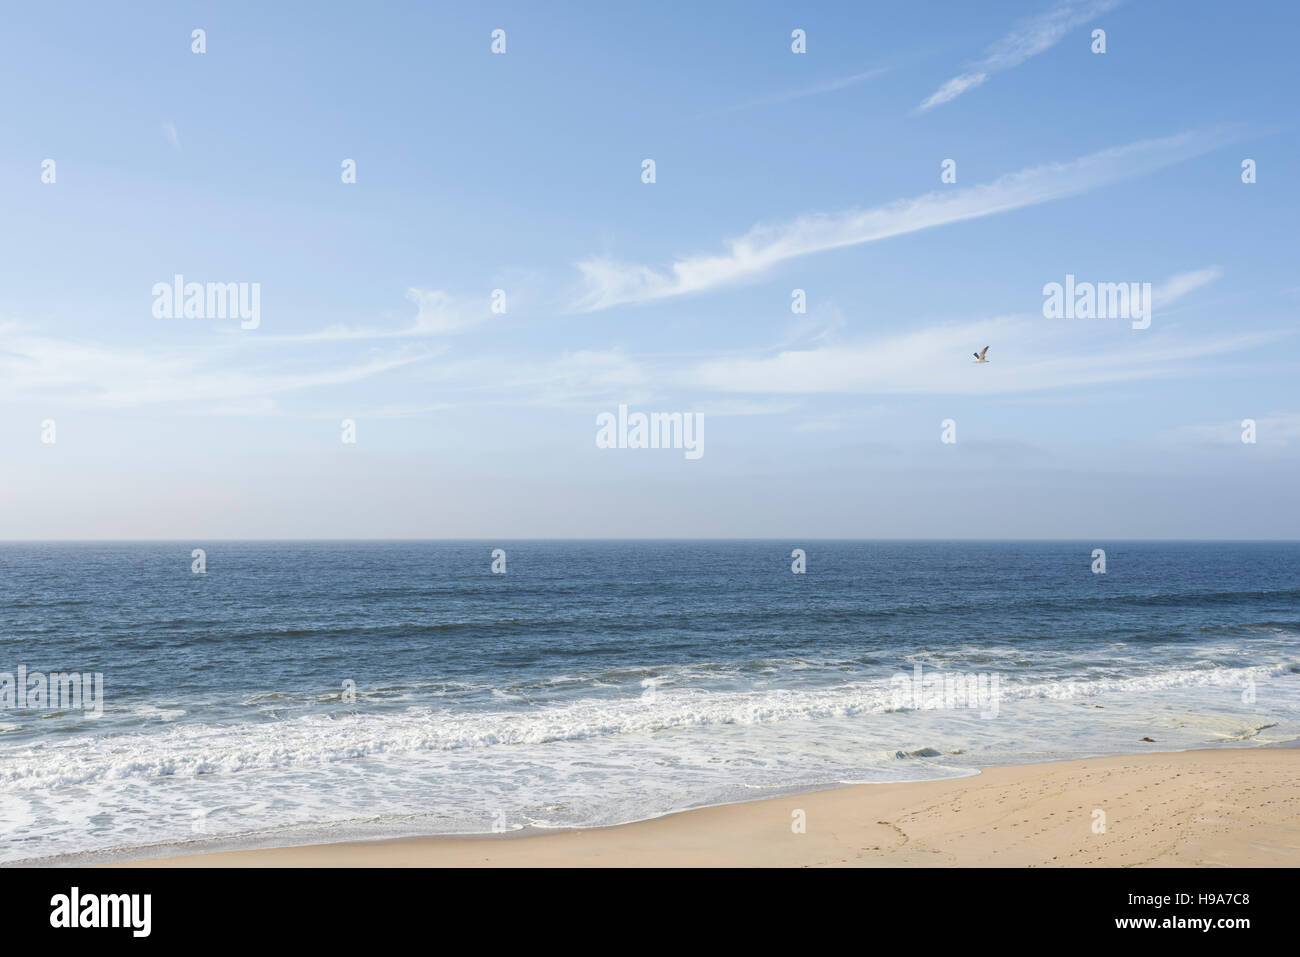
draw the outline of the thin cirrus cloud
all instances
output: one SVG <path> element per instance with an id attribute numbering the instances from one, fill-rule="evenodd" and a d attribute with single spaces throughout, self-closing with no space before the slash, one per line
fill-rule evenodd
<path id="1" fill-rule="evenodd" d="M 1283 333 L 1263 332 L 1181 342 L 1130 330 L 1127 321 L 1079 320 L 1066 327 L 1061 320 L 1009 316 L 969 322 L 941 324 L 880 339 L 801 350 L 785 350 L 771 356 L 725 358 L 700 362 L 688 376 L 694 386 L 724 392 L 760 394 L 1007 394 L 1185 374 L 1189 362 L 1255 347 L 1280 339 Z M 1157 305 L 1168 305 L 1210 281 L 1217 270 L 1205 269 L 1170 277 L 1152 296 Z M 965 374 L 970 353 L 992 343 L 991 364 Z M 1133 337 L 1120 348 L 1111 346 L 1115 332 Z M 1062 333 L 1068 331 L 1070 339 L 1063 345 Z"/>
<path id="2" fill-rule="evenodd" d="M 1029 320 L 1004 318 L 976 322 L 951 324 L 908 333 L 876 342 L 785 352 L 769 358 L 724 359 L 703 363 L 694 370 L 693 383 L 701 388 L 740 393 L 905 395 L 1010 394 L 1163 377 L 1187 371 L 1186 362 L 1260 346 L 1281 338 L 1279 333 L 1246 334 L 1160 347 L 1148 346 L 1083 355 L 1071 351 L 1035 356 L 1034 351 L 1044 345 L 1044 339 Z M 1006 371 L 964 377 L 955 362 L 963 365 L 970 352 L 988 342 L 1014 343 L 989 353 Z"/>
<path id="3" fill-rule="evenodd" d="M 851 87 L 888 73 L 891 67 L 878 67 L 872 69 L 799 88 L 756 98 L 741 103 L 720 112 L 732 112 L 762 106 L 775 105 L 809 97 L 827 94 Z"/>
<path id="4" fill-rule="evenodd" d="M 1188 294 L 1221 278 L 1224 270 L 1217 266 L 1210 266 L 1202 269 L 1176 275 L 1152 289 L 1152 308 L 1161 308 Z"/>
<path id="5" fill-rule="evenodd" d="M 238 403 L 291 392 L 353 383 L 431 358 L 428 353 L 402 353 L 350 364 L 322 368 L 283 370 L 249 368 L 234 361 L 234 348 L 201 349 L 113 349 L 94 342 L 60 339 L 31 334 L 14 323 L 0 325 L 0 399 L 56 398 L 60 405 L 91 407 L 131 407 L 165 403 Z"/>
<path id="6" fill-rule="evenodd" d="M 690 294 L 753 278 L 782 263 L 801 256 L 874 241 L 1060 199 L 1177 163 L 1215 148 L 1228 139 L 1224 131 L 1188 131 L 1167 137 L 1148 139 L 1104 150 L 1070 161 L 1027 168 L 975 187 L 931 193 L 870 208 L 803 216 L 785 223 L 755 226 L 742 237 L 729 241 L 725 253 L 685 257 L 671 264 L 667 270 L 600 257 L 578 262 L 584 288 L 573 308 L 582 313 Z"/>
<path id="7" fill-rule="evenodd" d="M 320 342 L 431 337 L 457 334 L 492 317 L 490 300 L 486 297 L 475 299 L 454 296 L 442 290 L 428 290 L 409 288 L 405 297 L 417 305 L 417 313 L 413 322 L 401 327 L 389 329 L 335 325 L 319 331 L 294 335 L 264 337 L 267 341 L 284 342 Z"/>
<path id="8" fill-rule="evenodd" d="M 173 148 L 177 151 L 181 151 L 181 145 L 177 128 L 173 123 L 165 121 L 162 125 L 162 131 L 164 136 Z"/>
<path id="9" fill-rule="evenodd" d="M 1054 7 L 1017 25 L 1013 30 L 990 47 L 984 57 L 965 71 L 947 81 L 917 107 L 917 112 L 924 112 L 951 101 L 986 82 L 993 74 L 1013 68 L 1054 46 L 1071 30 L 1092 18 L 1117 6 L 1122 0 L 1063 0 Z"/>

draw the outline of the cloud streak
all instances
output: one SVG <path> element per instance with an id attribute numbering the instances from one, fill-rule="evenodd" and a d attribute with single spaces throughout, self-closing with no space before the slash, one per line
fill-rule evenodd
<path id="1" fill-rule="evenodd" d="M 1083 355 L 1075 348 L 1054 348 L 1042 320 L 1004 318 L 936 326 L 876 341 L 778 353 L 772 357 L 723 359 L 700 363 L 689 378 L 694 386 L 718 391 L 753 394 L 969 395 L 1012 394 L 1188 374 L 1187 362 L 1264 345 L 1282 338 L 1282 333 L 1245 334 L 1174 344 L 1153 341 Z M 992 365 L 968 371 L 971 350 L 993 342 Z"/>
<path id="2" fill-rule="evenodd" d="M 486 296 L 479 300 L 453 296 L 442 290 L 425 290 L 410 287 L 405 298 L 417 305 L 417 314 L 414 322 L 404 327 L 389 329 L 336 325 L 317 332 L 273 337 L 263 337 L 266 341 L 287 342 L 335 342 L 382 339 L 431 337 L 457 334 L 492 317 L 490 301 Z"/>
<path id="3" fill-rule="evenodd" d="M 971 66 L 968 70 L 948 80 L 917 107 L 919 113 L 951 101 L 986 82 L 993 74 L 1013 68 L 1054 46 L 1072 29 L 1092 18 L 1117 6 L 1122 0 L 1062 0 L 1053 8 L 1020 23 L 1008 34 L 988 48 L 985 57 Z"/>
<path id="4" fill-rule="evenodd" d="M 322 368 L 280 370 L 249 368 L 235 361 L 232 349 L 114 349 L 94 342 L 30 335 L 12 324 L 0 327 L 0 398 L 12 400 L 39 398 L 62 405 L 92 407 L 134 407 L 158 404 L 234 404 L 286 393 L 322 387 L 347 385 L 433 357 L 428 353 L 381 355 L 361 362 Z"/>
<path id="5" fill-rule="evenodd" d="M 1160 308 L 1170 304 L 1180 298 L 1221 278 L 1223 271 L 1219 266 L 1211 266 L 1202 269 L 1176 275 L 1155 287 L 1152 293 L 1153 308 Z"/>
<path id="6" fill-rule="evenodd" d="M 181 152 L 181 145 L 177 128 L 172 122 L 164 122 L 162 125 L 162 131 L 164 136 L 170 144 L 177 152 Z"/>
<path id="7" fill-rule="evenodd" d="M 695 293 L 755 277 L 788 260 L 819 252 L 876 241 L 937 226 L 974 219 L 1067 197 L 1176 163 L 1215 148 L 1225 139 L 1223 133 L 1191 132 L 1145 140 L 1093 153 L 1072 161 L 1032 167 L 975 187 L 935 192 L 871 208 L 804 216 L 782 224 L 756 226 L 743 236 L 729 241 L 724 253 L 690 256 L 674 262 L 666 271 L 603 257 L 590 258 L 577 264 L 585 288 L 573 308 L 581 313 Z"/>
<path id="8" fill-rule="evenodd" d="M 933 326 L 880 339 L 801 350 L 786 349 L 767 357 L 730 357 L 699 363 L 687 379 L 693 385 L 718 391 L 757 394 L 984 394 L 1017 393 L 1186 374 L 1191 361 L 1256 347 L 1282 338 L 1287 333 L 1269 332 L 1186 341 L 1130 332 L 1127 324 L 1114 325 L 1108 320 L 1052 320 L 1022 317 L 999 318 Z M 1175 275 L 1159 285 L 1152 298 L 1164 307 L 1217 279 L 1222 270 L 1212 267 Z M 970 352 L 986 343 L 994 344 L 992 365 L 968 372 Z M 1127 339 L 1120 349 L 1108 344 L 1117 332 Z M 1069 349 L 1061 349 L 1062 334 L 1069 336 Z"/>
<path id="9" fill-rule="evenodd" d="M 756 98 L 739 104 L 721 112 L 732 112 L 761 106 L 774 105 L 808 97 L 821 95 L 841 90 L 867 81 L 888 73 L 891 67 L 879 67 L 809 86 Z"/>

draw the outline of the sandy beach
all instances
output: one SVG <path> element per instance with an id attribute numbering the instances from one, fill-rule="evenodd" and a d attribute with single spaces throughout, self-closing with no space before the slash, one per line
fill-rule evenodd
<path id="1" fill-rule="evenodd" d="M 406 839 L 210 853 L 141 861 L 129 866 L 484 866 L 525 867 L 816 866 L 957 867 L 1300 866 L 1300 749 L 1203 750 L 991 768 L 975 776 L 931 782 L 859 785 L 745 803 L 700 809 L 616 827 L 513 837 Z"/>

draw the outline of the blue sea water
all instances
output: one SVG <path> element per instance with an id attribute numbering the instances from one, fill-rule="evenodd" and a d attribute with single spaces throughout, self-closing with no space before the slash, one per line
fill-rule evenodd
<path id="1" fill-rule="evenodd" d="M 0 545 L 0 673 L 15 676 L 0 721 L 0 861 L 78 861 L 175 853 L 194 848 L 614 824 L 692 807 L 842 783 L 921 779 L 973 773 L 979 766 L 1215 745 L 1255 746 L 1300 738 L 1300 544 L 736 542 L 128 543 Z M 102 714 L 16 701 L 18 668 L 34 673 L 102 673 Z M 920 675 L 996 690 L 996 701 L 913 690 Z M 206 549 L 206 574 L 191 572 L 193 546 Z M 506 574 L 491 573 L 493 548 L 506 549 Z M 790 571 L 795 546 L 807 551 L 806 574 Z M 1106 548 L 1106 574 L 1091 571 L 1096 546 Z"/>

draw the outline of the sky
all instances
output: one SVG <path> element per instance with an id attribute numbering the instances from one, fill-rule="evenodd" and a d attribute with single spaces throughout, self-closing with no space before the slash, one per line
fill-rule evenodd
<path id="1" fill-rule="evenodd" d="M 0 539 L 599 538 L 837 538 L 1300 539 L 1297 218 L 1300 196 L 1295 4 L 1121 0 L 787 4 L 747 3 L 145 4 L 13 8 L 0 39 L 0 358 Z M 698 415 L 704 451 L 598 447 L 597 418 L 620 410 Z M 1150 284 L 1150 319 L 1047 317 L 1044 288 L 1075 282 Z M 179 274 L 188 282 L 257 284 L 258 319 L 165 314 L 158 296 Z"/>

